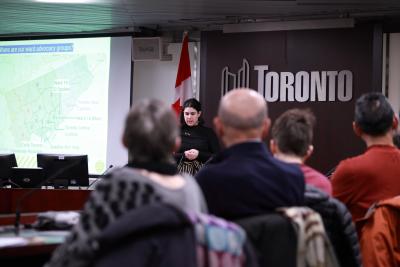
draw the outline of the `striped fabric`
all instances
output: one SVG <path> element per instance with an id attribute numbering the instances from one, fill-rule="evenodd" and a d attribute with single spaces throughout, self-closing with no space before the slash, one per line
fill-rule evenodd
<path id="1" fill-rule="evenodd" d="M 189 218 L 193 221 L 197 243 L 197 267 L 240 267 L 245 266 L 245 259 L 243 250 L 246 238 L 246 235 L 243 229 L 239 226 L 233 223 L 220 218 L 209 215 L 198 213 L 189 213 Z"/>
<path id="2" fill-rule="evenodd" d="M 322 220 L 319 214 L 311 209 L 306 207 L 293 207 L 289 208 L 283 208 L 279 209 L 284 215 L 291 219 L 296 227 L 298 237 L 297 242 L 297 267 L 339 267 L 337 259 L 329 239 L 326 234 Z"/>

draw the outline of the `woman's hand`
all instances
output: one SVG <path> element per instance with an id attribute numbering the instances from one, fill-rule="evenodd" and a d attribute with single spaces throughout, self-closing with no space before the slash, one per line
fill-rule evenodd
<path id="1" fill-rule="evenodd" d="M 184 152 L 186 158 L 190 160 L 193 160 L 197 158 L 199 153 L 199 151 L 195 149 L 191 149 Z"/>

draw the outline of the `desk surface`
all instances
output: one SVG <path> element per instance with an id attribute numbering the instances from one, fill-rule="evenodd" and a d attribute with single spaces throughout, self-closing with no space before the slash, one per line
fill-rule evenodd
<path id="1" fill-rule="evenodd" d="M 21 230 L 21 235 L 23 239 L 20 244 L 8 245 L 0 248 L 0 258 L 1 266 L 27 266 L 32 267 L 41 266 L 48 261 L 55 248 L 64 241 L 66 232 L 52 232 L 28 230 Z M 82 209 L 91 191 L 83 189 L 79 190 L 70 189 L 66 190 L 60 189 L 40 189 L 35 191 L 24 199 L 20 204 L 21 220 L 21 224 L 30 224 L 35 221 L 37 212 L 50 211 L 57 211 L 80 210 Z M 15 221 L 15 210 L 18 202 L 22 196 L 32 189 L 0 188 L 0 224 L 13 224 Z M 4 244 L 9 241 L 13 242 L 19 240 L 13 240 L 14 232 L 10 231 L 0 232 L 0 242 Z"/>
<path id="2" fill-rule="evenodd" d="M 12 228 L 7 228 L 7 230 L 3 232 L 0 232 L 0 259 L 11 258 L 27 256 L 35 256 L 41 254 L 51 254 L 56 247 L 65 241 L 65 239 L 69 233 L 69 231 L 39 231 L 28 229 L 30 230 L 21 230 L 20 236 L 15 236 L 15 234 L 12 230 Z"/>

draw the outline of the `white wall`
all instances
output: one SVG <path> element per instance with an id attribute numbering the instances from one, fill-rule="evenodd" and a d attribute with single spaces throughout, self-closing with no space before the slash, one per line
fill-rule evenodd
<path id="1" fill-rule="evenodd" d="M 388 71 L 388 98 L 396 114 L 399 114 L 400 108 L 400 33 L 391 33 L 389 37 L 389 55 L 388 62 L 389 60 Z"/>
<path id="2" fill-rule="evenodd" d="M 157 60 L 151 61 L 134 61 L 133 78 L 133 86 L 132 101 L 133 105 L 137 101 L 144 98 L 154 98 L 162 100 L 168 104 L 172 104 L 175 96 L 175 84 L 181 48 L 181 43 L 171 43 L 168 47 L 168 52 L 173 57 L 172 61 L 161 61 Z M 189 53 L 191 65 L 193 87 L 194 91 L 194 96 L 198 98 L 199 64 L 199 43 L 194 43 L 189 43 Z"/>

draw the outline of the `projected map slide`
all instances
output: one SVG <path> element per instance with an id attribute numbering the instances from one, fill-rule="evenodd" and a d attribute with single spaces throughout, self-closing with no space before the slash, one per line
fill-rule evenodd
<path id="1" fill-rule="evenodd" d="M 0 153 L 16 153 L 18 166 L 25 167 L 36 167 L 36 153 L 77 154 L 89 154 L 89 173 L 100 173 L 105 170 L 107 139 L 108 94 L 110 55 L 110 38 L 94 38 L 0 42 Z"/>

